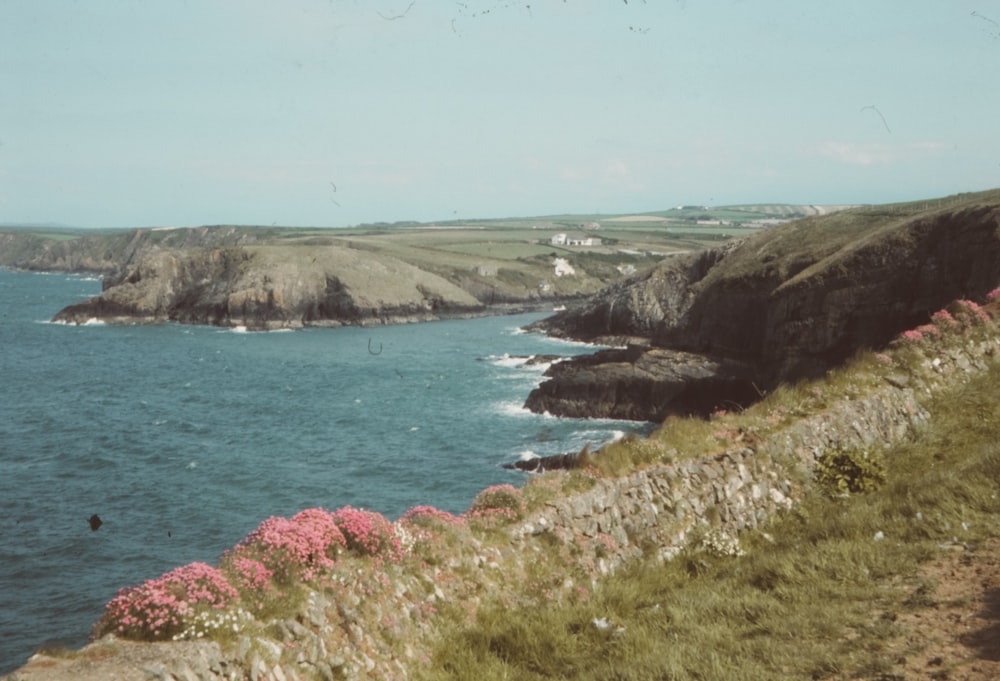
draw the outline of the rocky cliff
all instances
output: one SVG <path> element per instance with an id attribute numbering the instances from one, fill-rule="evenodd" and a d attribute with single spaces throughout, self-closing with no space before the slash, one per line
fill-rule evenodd
<path id="1" fill-rule="evenodd" d="M 673 257 L 641 276 L 610 287 L 583 304 L 540 323 L 537 328 L 564 337 L 614 344 L 629 343 L 646 347 L 557 363 L 548 378 L 526 401 L 529 409 L 562 415 L 629 418 L 657 421 L 672 413 L 701 413 L 752 400 L 781 382 L 818 376 L 862 348 L 879 348 L 900 331 L 928 321 L 930 314 L 955 298 L 980 298 L 1000 283 L 1000 192 L 995 191 L 911 204 L 859 208 L 823 217 L 809 218 L 775 227 L 707 252 Z M 683 369 L 662 360 L 665 350 L 684 352 Z"/>
<path id="2" fill-rule="evenodd" d="M 353 325 L 430 320 L 445 316 L 480 312 L 485 308 L 475 297 L 443 278 L 392 258 L 334 246 L 311 249 L 306 254 L 301 247 L 267 245 L 214 248 L 163 249 L 148 252 L 105 281 L 104 291 L 100 296 L 68 307 L 57 314 L 54 320 L 80 324 L 92 318 L 125 323 L 172 321 L 265 329 L 325 325 Z"/>

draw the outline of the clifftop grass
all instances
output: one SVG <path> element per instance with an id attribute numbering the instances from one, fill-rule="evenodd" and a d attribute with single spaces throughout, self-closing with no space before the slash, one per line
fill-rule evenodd
<path id="1" fill-rule="evenodd" d="M 917 566 L 948 549 L 972 550 L 979 541 L 1000 536 L 1000 439 L 1000 367 L 994 359 L 986 372 L 966 381 L 939 375 L 956 347 L 996 339 L 996 323 L 977 305 L 961 301 L 935 316 L 934 323 L 903 334 L 886 353 L 863 353 L 824 380 L 783 388 L 742 414 L 718 414 L 708 421 L 672 420 L 647 441 L 628 441 L 607 448 L 592 459 L 592 474 L 612 475 L 674 457 L 709 452 L 734 438 L 761 437 L 840 400 L 849 400 L 891 383 L 911 385 L 921 396 L 932 420 L 916 437 L 892 447 L 851 452 L 827 452 L 812 483 L 815 491 L 788 513 L 732 543 L 705 531 L 671 562 L 647 559 L 600 583 L 588 596 L 538 607 L 512 608 L 496 603 L 480 609 L 472 627 L 456 622 L 434 651 L 433 665 L 420 679 L 797 679 L 899 678 L 899 652 L 889 652 L 889 639 L 898 633 L 897 616 L 918 606 L 927 587 L 916 578 Z M 995 318 L 999 312 L 996 300 L 987 307 Z"/>

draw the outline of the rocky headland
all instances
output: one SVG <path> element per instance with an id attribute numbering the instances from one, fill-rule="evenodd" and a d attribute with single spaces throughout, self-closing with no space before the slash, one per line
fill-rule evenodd
<path id="1" fill-rule="evenodd" d="M 586 416 L 658 421 L 671 414 L 702 414 L 746 405 L 781 383 L 820 376 L 861 349 L 881 347 L 902 330 L 927 322 L 934 311 L 957 298 L 979 299 L 995 286 L 1000 276 L 1000 192 L 992 191 L 925 202 L 856 208 L 831 215 L 797 220 L 706 251 L 667 258 L 655 268 L 615 284 L 586 301 L 535 325 L 535 329 L 566 338 L 627 347 L 556 363 L 547 373 L 548 379 L 531 394 L 525 405 L 534 411 L 569 416 Z"/>
<path id="2" fill-rule="evenodd" d="M 538 254 L 521 257 L 491 257 L 489 242 L 471 248 L 473 255 L 448 249 L 434 242 L 434 230 L 341 234 L 344 230 L 312 230 L 305 236 L 290 228 L 217 227 L 142 229 L 96 234 L 41 235 L 27 231 L 0 233 L 0 265 L 28 270 L 91 273 L 104 277 L 102 294 L 56 312 L 53 321 L 78 324 L 94 320 L 122 324 L 174 322 L 269 330 L 324 326 L 391 324 L 548 309 L 593 293 L 622 276 L 619 268 L 653 256 L 592 256 L 584 251 L 573 256 L 575 266 L 535 245 Z"/>

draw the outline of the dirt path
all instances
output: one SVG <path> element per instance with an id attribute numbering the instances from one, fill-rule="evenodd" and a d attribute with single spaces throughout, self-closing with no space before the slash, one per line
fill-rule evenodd
<path id="1" fill-rule="evenodd" d="M 891 643 L 890 650 L 898 662 L 891 675 L 883 674 L 872 679 L 947 679 L 951 681 L 993 681 L 1000 678 L 1000 540 L 993 540 L 967 550 L 957 546 L 920 569 L 920 582 L 927 586 L 911 596 L 923 606 L 898 617 L 897 623 L 902 634 Z M 913 592 L 915 583 L 908 587 Z"/>

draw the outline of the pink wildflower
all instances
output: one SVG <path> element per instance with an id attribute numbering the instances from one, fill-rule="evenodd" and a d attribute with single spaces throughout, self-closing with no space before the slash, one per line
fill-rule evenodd
<path id="1" fill-rule="evenodd" d="M 95 627 L 96 635 L 116 630 L 125 638 L 152 640 L 168 638 L 182 629 L 186 618 L 195 613 L 196 609 L 208 607 L 216 609 L 226 608 L 238 598 L 238 593 L 219 570 L 206 564 L 196 562 L 173 570 L 154 580 L 148 580 L 139 586 L 123 589 L 106 605 L 104 614 Z"/>
<path id="2" fill-rule="evenodd" d="M 347 548 L 365 555 L 382 556 L 395 561 L 400 557 L 402 550 L 399 538 L 395 534 L 392 524 L 385 517 L 378 513 L 346 506 L 338 510 L 334 515 L 335 521 L 345 539 Z"/>
<path id="3" fill-rule="evenodd" d="M 990 317 L 982 307 L 973 301 L 963 299 L 955 302 L 956 312 L 963 320 L 970 324 L 985 323 L 990 323 Z"/>
<path id="4" fill-rule="evenodd" d="M 524 510 L 523 503 L 520 490 L 509 484 L 491 486 L 482 491 L 474 500 L 472 505 L 464 516 L 476 525 L 484 529 L 495 527 L 521 518 Z"/>
<path id="5" fill-rule="evenodd" d="M 947 309 L 942 309 L 932 314 L 931 319 L 938 327 L 953 327 L 958 325 L 958 323 Z"/>
<path id="6" fill-rule="evenodd" d="M 428 505 L 424 505 L 411 508 L 400 518 L 400 522 L 420 526 L 424 526 L 437 524 L 449 526 L 457 526 L 463 523 L 461 518 L 450 513 Z"/>
<path id="7" fill-rule="evenodd" d="M 346 547 L 346 541 L 332 514 L 320 508 L 304 510 L 289 519 L 274 516 L 264 521 L 233 550 L 234 558 L 256 559 L 274 576 L 284 581 L 297 577 L 310 580 L 322 571 L 331 567 L 340 549 Z"/>

